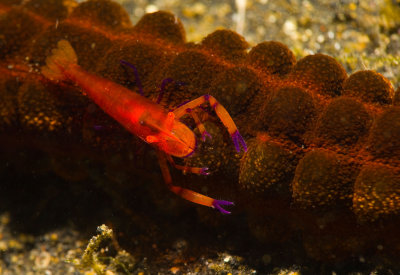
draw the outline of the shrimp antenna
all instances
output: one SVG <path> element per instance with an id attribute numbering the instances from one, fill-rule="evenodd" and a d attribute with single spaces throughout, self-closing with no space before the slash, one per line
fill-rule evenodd
<path id="1" fill-rule="evenodd" d="M 162 81 L 158 97 L 156 102 L 158 105 L 161 101 L 165 92 L 166 85 L 174 81 L 172 80 L 174 79 L 168 78 L 167 78 Z"/>
<path id="2" fill-rule="evenodd" d="M 144 96 L 144 93 L 142 83 L 141 83 L 137 68 L 132 64 L 124 60 L 120 60 L 120 63 L 123 65 L 130 67 L 133 71 L 135 77 L 135 81 L 141 95 Z"/>
<path id="3" fill-rule="evenodd" d="M 156 102 L 158 105 L 161 101 L 165 92 L 166 86 L 168 84 L 172 82 L 176 82 L 174 83 L 178 86 L 182 86 L 187 84 L 186 83 L 178 81 L 174 81 L 174 80 L 170 78 L 167 78 L 163 80 L 161 84 L 159 94 Z"/>

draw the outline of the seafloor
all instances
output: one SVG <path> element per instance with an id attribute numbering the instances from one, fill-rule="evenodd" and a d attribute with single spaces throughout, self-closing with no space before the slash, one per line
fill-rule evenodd
<path id="1" fill-rule="evenodd" d="M 156 163 L 150 164 L 154 170 L 143 175 L 140 181 L 149 183 L 149 187 L 135 187 L 131 205 L 118 201 L 122 198 L 117 192 L 124 192 L 125 187 L 121 187 L 132 179 L 126 175 L 130 172 L 116 167 L 124 161 L 111 157 L 108 165 L 91 162 L 82 157 L 71 148 L 71 156 L 64 153 L 58 155 L 59 159 L 46 158 L 42 151 L 28 149 L 17 143 L 18 152 L 0 147 L 8 152 L 1 155 L 0 180 L 1 203 L 0 230 L 0 274 L 244 274 L 398 274 L 398 264 L 384 254 L 375 258 L 364 256 L 368 251 L 349 256 L 344 260 L 322 260 L 308 256 L 297 235 L 286 239 L 284 224 L 274 224 L 274 217 L 263 225 L 276 235 L 257 238 L 245 233 L 247 229 L 245 218 L 241 215 L 197 214 L 208 211 L 198 206 L 195 210 L 188 204 L 148 191 L 162 180 Z M 160 1 L 128 0 L 120 2 L 130 15 L 133 25 L 147 12 L 169 10 L 181 19 L 187 34 L 187 40 L 197 42 L 216 29 L 227 28 L 239 31 L 252 46 L 264 40 L 277 40 L 287 45 L 295 54 L 297 59 L 313 53 L 325 53 L 336 58 L 349 73 L 364 69 L 377 71 L 390 80 L 395 88 L 400 84 L 400 2 L 391 0 L 341 1 L 297 1 L 269 0 L 247 1 L 244 14 L 238 12 L 238 1 Z M 84 187 L 75 185 L 86 173 L 90 173 L 90 182 Z M 135 213 L 134 205 L 142 209 L 155 206 L 149 200 L 157 202 L 157 209 Z M 9 140 L 1 140 L 9 145 L 14 143 Z M 254 235 L 262 235 L 256 227 Z M 140 175 L 140 166 L 135 174 Z M 149 159 L 154 160 L 154 156 L 150 154 Z M 179 213 L 172 212 L 179 208 Z M 199 216 L 205 220 L 198 221 Z"/>
<path id="2" fill-rule="evenodd" d="M 170 0 L 166 1 L 124 0 L 117 1 L 122 4 L 131 15 L 133 24 L 146 12 L 153 12 L 157 10 L 168 10 L 178 16 L 184 24 L 188 40 L 198 42 L 208 34 L 218 29 L 226 28 L 238 31 L 252 46 L 263 41 L 276 40 L 285 44 L 293 51 L 298 59 L 307 55 L 317 53 L 324 53 L 334 57 L 344 65 L 349 72 L 367 69 L 374 70 L 381 73 L 386 77 L 397 87 L 400 77 L 397 70 L 400 60 L 399 8 L 398 1 L 378 0 L 353 1 L 349 0 L 333 1 L 329 0 L 291 1 L 268 0 L 240 1 L 200 1 L 192 0 L 186 1 Z M 245 3 L 245 13 L 239 13 L 240 6 L 239 2 Z"/>

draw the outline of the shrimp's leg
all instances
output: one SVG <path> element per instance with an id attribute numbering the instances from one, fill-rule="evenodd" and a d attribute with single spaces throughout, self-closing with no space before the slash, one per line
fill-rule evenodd
<path id="1" fill-rule="evenodd" d="M 181 170 L 185 173 L 186 172 L 190 172 L 196 174 L 204 175 L 208 175 L 210 174 L 208 171 L 208 167 L 196 167 L 184 166 L 176 164 L 170 155 L 166 155 L 166 158 L 170 164 L 176 168 L 176 169 Z"/>
<path id="2" fill-rule="evenodd" d="M 187 109 L 186 111 L 194 120 L 196 124 L 196 126 L 199 130 L 201 134 L 202 140 L 205 141 L 207 136 L 211 139 L 212 139 L 212 137 L 206 130 L 204 125 L 201 121 L 197 113 L 190 109 Z"/>
<path id="3" fill-rule="evenodd" d="M 210 106 L 212 107 L 221 121 L 227 129 L 233 140 L 237 152 L 240 152 L 240 146 L 242 146 L 245 152 L 247 150 L 247 146 L 244 140 L 240 134 L 234 122 L 225 108 L 212 96 L 207 94 L 186 103 L 180 106 L 173 111 L 176 118 L 180 118 L 186 114 L 191 112 L 191 110 L 197 107 L 206 102 L 209 102 Z"/>
<path id="4" fill-rule="evenodd" d="M 160 151 L 157 151 L 160 166 L 164 180 L 170 190 L 181 197 L 185 199 L 194 203 L 199 204 L 217 209 L 219 211 L 224 214 L 230 214 L 230 212 L 221 207 L 224 206 L 233 205 L 233 202 L 226 201 L 222 200 L 217 200 L 212 198 L 193 191 L 188 189 L 177 186 L 172 184 L 172 179 L 168 167 L 167 163 L 167 159 L 164 153 Z"/>

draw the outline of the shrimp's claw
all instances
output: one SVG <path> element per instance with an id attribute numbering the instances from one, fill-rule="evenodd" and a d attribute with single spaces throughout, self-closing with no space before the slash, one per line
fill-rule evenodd
<path id="1" fill-rule="evenodd" d="M 247 146 L 243 138 L 240 134 L 238 130 L 236 130 L 231 136 L 236 150 L 239 154 L 240 150 L 240 146 L 242 146 L 245 152 L 247 152 Z"/>
<path id="2" fill-rule="evenodd" d="M 234 205 L 234 203 L 229 201 L 221 200 L 217 200 L 215 198 L 212 204 L 212 207 L 216 209 L 222 213 L 223 214 L 230 214 L 232 213 L 222 208 L 222 206 L 227 206 Z"/>

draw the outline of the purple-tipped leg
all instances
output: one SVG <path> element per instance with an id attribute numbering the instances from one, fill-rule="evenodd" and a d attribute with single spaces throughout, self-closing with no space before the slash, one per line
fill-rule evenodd
<path id="1" fill-rule="evenodd" d="M 203 167 L 200 172 L 201 175 L 210 175 L 210 172 L 208 172 L 209 168 L 207 167 Z"/>
<path id="2" fill-rule="evenodd" d="M 206 137 L 209 137 L 211 141 L 212 137 L 211 134 L 210 134 L 205 130 L 202 134 L 202 141 L 204 142 L 206 139 Z"/>
<path id="3" fill-rule="evenodd" d="M 228 214 L 232 213 L 222 208 L 222 206 L 227 206 L 234 205 L 234 203 L 229 201 L 221 200 L 214 200 L 212 204 L 213 208 L 217 209 L 219 211 L 224 214 Z"/>
<path id="4" fill-rule="evenodd" d="M 247 152 L 247 146 L 243 138 L 240 134 L 238 130 L 236 130 L 231 136 L 234 144 L 235 146 L 236 151 L 239 153 L 240 151 L 240 145 L 242 146 L 245 152 Z"/>

